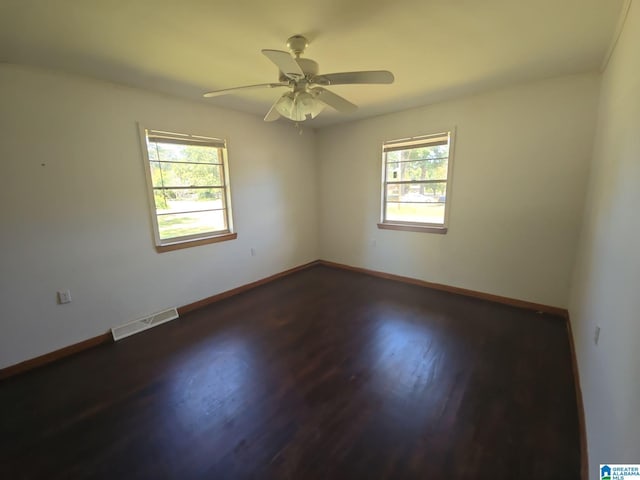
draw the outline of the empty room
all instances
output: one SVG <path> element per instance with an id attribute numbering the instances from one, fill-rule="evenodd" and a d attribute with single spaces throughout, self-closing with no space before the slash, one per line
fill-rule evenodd
<path id="1" fill-rule="evenodd" d="M 60 0 L 0 0 L 0 159 L 4 180 L 0 193 L 0 479 L 551 479 L 640 479 L 640 108 L 640 2 L 631 0 L 508 1 L 432 0 L 291 2 Z"/>

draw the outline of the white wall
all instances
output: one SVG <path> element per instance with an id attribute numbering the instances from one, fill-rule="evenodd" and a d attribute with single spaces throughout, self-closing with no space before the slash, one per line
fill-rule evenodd
<path id="1" fill-rule="evenodd" d="M 638 47 L 640 43 L 640 4 L 633 2 L 620 39 L 603 77 L 596 141 L 583 227 L 570 304 L 570 309 L 586 414 L 591 478 L 597 478 L 599 463 L 640 463 L 640 173 L 640 58 Z M 593 337 L 596 324 L 602 328 L 598 346 L 594 344 Z"/>
<path id="2" fill-rule="evenodd" d="M 0 156 L 2 168 L 0 234 L 0 368 L 106 332 L 109 328 L 167 307 L 183 305 L 318 258 L 317 237 L 317 200 L 314 131 L 308 130 L 301 137 L 293 126 L 266 124 L 256 117 L 83 78 L 0 63 Z M 237 240 L 160 254 L 155 252 L 136 121 L 152 128 L 166 128 L 228 138 L 233 206 Z M 72 304 L 56 305 L 56 290 L 70 288 L 73 300 Z M 257 248 L 257 256 L 250 257 L 250 247 Z"/>
<path id="3" fill-rule="evenodd" d="M 573 264 L 594 131 L 599 80 L 598 75 L 588 74 L 542 81 L 321 130 L 317 139 L 321 181 L 321 258 L 328 260 L 559 307 L 567 307 L 570 274 Z M 436 132 L 451 126 L 457 126 L 449 232 L 445 235 L 376 229 L 380 214 L 381 144 L 386 140 Z"/>

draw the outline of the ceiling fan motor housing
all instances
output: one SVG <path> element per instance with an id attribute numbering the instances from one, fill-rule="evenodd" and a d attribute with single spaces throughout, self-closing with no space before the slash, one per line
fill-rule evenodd
<path id="1" fill-rule="evenodd" d="M 296 58 L 295 60 L 305 74 L 305 78 L 310 79 L 314 77 L 318 74 L 319 68 L 318 63 L 310 59 L 306 58 Z M 290 80 L 289 78 L 280 71 L 279 74 L 279 81 L 286 82 Z"/>

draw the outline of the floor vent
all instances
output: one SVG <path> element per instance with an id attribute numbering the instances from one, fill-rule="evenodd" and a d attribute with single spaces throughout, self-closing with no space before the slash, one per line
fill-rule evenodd
<path id="1" fill-rule="evenodd" d="M 115 341 L 125 338 L 129 336 L 175 319 L 179 317 L 176 307 L 152 314 L 148 316 L 111 329 L 112 334 Z"/>

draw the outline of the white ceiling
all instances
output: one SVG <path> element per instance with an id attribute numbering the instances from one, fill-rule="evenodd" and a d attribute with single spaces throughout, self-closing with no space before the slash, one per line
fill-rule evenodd
<path id="1" fill-rule="evenodd" d="M 285 41 L 291 34 L 305 34 L 311 41 L 305 55 L 319 62 L 321 74 L 340 71 L 389 69 L 397 76 L 394 85 L 338 86 L 330 88 L 361 107 L 355 114 L 342 115 L 328 109 L 311 123 L 315 127 L 404 109 L 517 82 L 599 69 L 610 45 L 624 0 L 399 0 L 248 1 L 233 0 L 0 0 L 0 61 L 49 67 L 146 89 L 168 93 L 263 116 L 280 93 L 269 89 L 203 100 L 204 91 L 251 84 L 277 81 L 277 70 L 259 51 L 264 48 L 286 50 Z"/>

